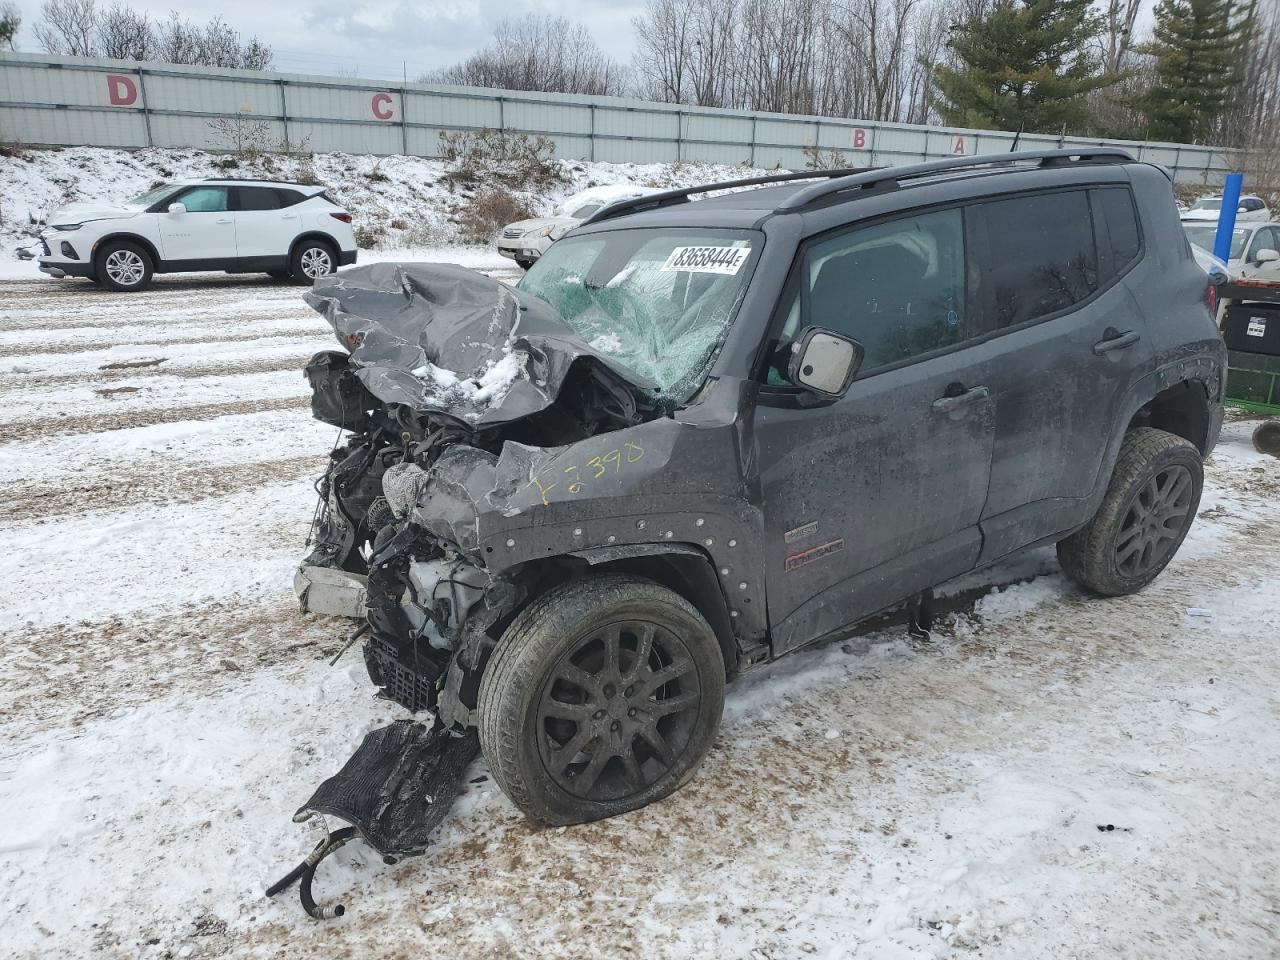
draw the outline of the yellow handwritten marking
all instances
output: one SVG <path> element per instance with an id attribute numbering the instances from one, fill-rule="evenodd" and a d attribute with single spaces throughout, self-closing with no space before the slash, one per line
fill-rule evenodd
<path id="1" fill-rule="evenodd" d="M 557 485 L 553 483 L 545 486 L 535 477 L 531 479 L 531 483 L 539 488 L 543 506 L 549 506 L 549 502 L 547 498 L 547 493 Z"/>
<path id="2" fill-rule="evenodd" d="M 584 465 L 593 468 L 594 474 L 589 480 L 598 480 L 608 473 L 608 465 L 613 464 L 615 474 L 620 473 L 623 463 L 632 464 L 642 459 L 645 453 L 644 449 L 636 443 L 627 441 L 622 449 L 613 449 L 602 455 L 589 458 Z M 564 468 L 564 473 L 572 478 L 565 488 L 569 494 L 575 495 L 581 492 L 587 484 L 581 477 L 581 468 L 578 464 Z M 536 477 L 532 477 L 530 482 L 539 488 L 543 506 L 549 506 L 548 494 L 557 484 L 553 483 L 545 485 Z"/>

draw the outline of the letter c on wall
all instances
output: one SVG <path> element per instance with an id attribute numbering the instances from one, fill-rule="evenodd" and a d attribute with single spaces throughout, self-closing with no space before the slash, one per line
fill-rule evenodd
<path id="1" fill-rule="evenodd" d="M 138 94 L 136 86 L 132 78 L 122 75 L 108 74 L 106 78 L 108 87 L 109 101 L 111 105 L 126 106 L 132 105 L 136 102 Z"/>
<path id="2" fill-rule="evenodd" d="M 379 120 L 390 120 L 393 116 L 393 111 L 390 106 L 393 102 L 392 96 L 387 93 L 378 93 L 373 96 L 371 103 L 372 114 Z"/>

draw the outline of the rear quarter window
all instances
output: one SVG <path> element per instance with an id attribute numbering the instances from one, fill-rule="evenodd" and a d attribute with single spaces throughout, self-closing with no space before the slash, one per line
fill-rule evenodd
<path id="1" fill-rule="evenodd" d="M 1106 283 L 1113 276 L 1124 272 L 1138 257 L 1141 247 L 1141 235 L 1136 211 L 1130 189 L 1123 187 L 1109 187 L 1091 191 L 1098 223 L 1098 242 L 1103 275 L 1100 282 Z"/>
<path id="2" fill-rule="evenodd" d="M 1099 265 L 1088 192 L 1082 189 L 1052 193 L 1038 194 L 976 204 L 973 209 L 986 236 L 986 254 L 977 265 L 980 297 L 994 328 L 1004 328 L 1059 312 L 1090 297 L 1099 287 Z"/>

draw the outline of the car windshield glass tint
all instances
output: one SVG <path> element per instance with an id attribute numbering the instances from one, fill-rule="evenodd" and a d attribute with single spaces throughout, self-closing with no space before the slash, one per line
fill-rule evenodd
<path id="1" fill-rule="evenodd" d="M 685 396 L 701 381 L 735 314 L 758 247 L 747 231 L 626 230 L 557 241 L 519 282 L 519 288 L 548 302 L 583 339 L 621 365 L 656 383 L 664 395 Z"/>
<path id="2" fill-rule="evenodd" d="M 582 206 L 570 215 L 575 219 L 584 219 L 600 209 L 603 204 L 597 203 L 593 203 Z"/>
<path id="3" fill-rule="evenodd" d="M 165 184 L 151 189 L 135 197 L 128 201 L 130 205 L 137 206 L 148 207 L 158 202 L 166 196 L 174 191 L 175 187 L 169 184 Z"/>
<path id="4" fill-rule="evenodd" d="M 1189 241 L 1206 252 L 1213 253 L 1217 226 L 1208 224 L 1203 226 L 1184 225 L 1184 231 Z M 1243 255 L 1248 236 L 1248 230 L 1238 228 L 1233 230 L 1229 259 L 1236 259 Z"/>

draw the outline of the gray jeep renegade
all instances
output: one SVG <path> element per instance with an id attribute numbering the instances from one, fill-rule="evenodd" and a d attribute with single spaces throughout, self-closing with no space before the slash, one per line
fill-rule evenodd
<path id="1" fill-rule="evenodd" d="M 1105 597 L 1142 590 L 1169 562 L 1191 526 L 1224 410 L 1225 351 L 1209 308 L 1210 288 L 1180 227 L 1167 171 L 1102 148 L 975 157 L 878 170 L 782 174 L 614 203 L 554 245 L 514 288 L 450 265 L 378 264 L 318 282 L 307 299 L 330 320 L 344 350 L 317 355 L 308 366 L 315 416 L 345 429 L 322 484 L 311 550 L 295 580 L 305 610 L 363 617 L 364 654 L 373 683 L 442 730 L 474 731 L 498 784 L 526 814 L 559 825 L 635 810 L 688 781 L 716 736 L 727 681 L 747 668 L 844 631 L 875 613 L 921 601 L 936 585 L 1035 545 L 1055 543 L 1064 570 L 1086 590 Z"/>

